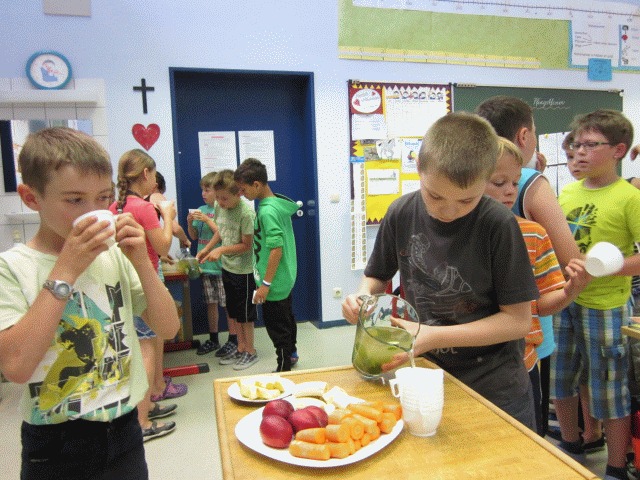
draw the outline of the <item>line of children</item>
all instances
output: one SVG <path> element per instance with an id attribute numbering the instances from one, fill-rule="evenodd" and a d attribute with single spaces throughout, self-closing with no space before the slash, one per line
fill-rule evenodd
<path id="1" fill-rule="evenodd" d="M 218 307 L 226 308 L 227 301 L 221 275 L 221 265 L 219 260 L 201 262 L 200 266 L 204 300 L 207 307 L 207 313 L 209 337 L 197 350 L 197 355 L 203 355 L 220 349 L 218 334 L 219 313 Z M 212 186 L 217 173 L 209 172 L 203 176 L 200 182 L 204 204 L 194 211 L 190 211 L 187 217 L 188 231 L 190 238 L 197 242 L 197 253 L 196 258 L 201 259 L 208 251 L 207 247 L 210 241 L 217 233 L 218 228 L 214 220 L 216 210 L 215 191 Z M 235 333 L 235 323 L 229 321 L 229 328 L 230 336 Z"/>
<path id="2" fill-rule="evenodd" d="M 40 225 L 35 236 L 25 244 L 0 254 L 0 371 L 10 381 L 25 384 L 21 406 L 22 418 L 22 461 L 21 478 L 127 478 L 144 480 L 148 478 L 142 435 L 136 409 L 149 387 L 133 322 L 133 315 L 144 316 L 149 326 L 162 338 L 173 338 L 180 326 L 173 299 L 161 281 L 147 253 L 145 232 L 130 214 L 118 215 L 116 222 L 116 246 L 109 248 L 103 242 L 114 233 L 107 223 L 90 217 L 72 226 L 74 219 L 87 212 L 108 207 L 112 189 L 112 167 L 107 153 L 92 137 L 72 129 L 58 127 L 42 130 L 29 136 L 18 158 L 23 183 L 18 186 L 18 192 L 25 205 L 39 213 Z"/>

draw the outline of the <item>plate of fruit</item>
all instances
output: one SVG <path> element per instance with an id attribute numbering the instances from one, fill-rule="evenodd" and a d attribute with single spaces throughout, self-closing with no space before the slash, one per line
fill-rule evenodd
<path id="1" fill-rule="evenodd" d="M 236 425 L 235 434 L 239 441 L 249 448 L 272 459 L 298 466 L 321 468 L 335 467 L 354 463 L 373 455 L 388 445 L 401 433 L 403 426 L 401 406 L 397 403 L 367 402 L 349 405 L 345 408 L 333 408 L 329 414 L 322 406 L 310 405 L 297 409 L 285 398 L 270 401 L 264 406 L 243 417 Z"/>
<path id="2" fill-rule="evenodd" d="M 269 376 L 260 376 L 243 378 L 234 383 L 229 386 L 228 391 L 229 396 L 238 401 L 254 403 L 265 403 L 271 400 L 282 398 L 290 395 L 295 385 L 291 380 L 274 375 Z"/>

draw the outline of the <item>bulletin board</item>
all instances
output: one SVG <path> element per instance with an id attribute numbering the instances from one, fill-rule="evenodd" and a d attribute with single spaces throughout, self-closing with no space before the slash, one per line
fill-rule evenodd
<path id="1" fill-rule="evenodd" d="M 438 119 L 451 111 L 451 85 L 368 82 L 351 79 L 348 83 L 351 176 L 352 184 L 352 267 L 357 270 L 366 262 L 366 226 L 379 224 L 391 203 L 402 195 L 419 189 L 419 179 L 417 171 L 417 160 L 422 138 L 430 126 Z"/>
<path id="2" fill-rule="evenodd" d="M 364 172 L 364 184 L 366 219 L 367 224 L 378 224 L 382 219 L 389 205 L 402 195 L 418 189 L 417 158 L 422 138 L 430 126 L 440 117 L 451 111 L 451 85 L 378 83 L 374 82 L 363 82 L 352 80 L 349 84 L 351 155 L 351 164 L 361 164 Z"/>
<path id="3" fill-rule="evenodd" d="M 465 84 L 453 84 L 453 110 L 473 112 L 484 100 L 497 95 L 505 95 L 520 98 L 532 107 L 538 141 L 538 149 L 547 157 L 547 167 L 543 173 L 557 193 L 562 187 L 573 180 L 566 166 L 566 157 L 561 145 L 571 123 L 576 116 L 602 108 L 623 111 L 623 92 L 619 90 L 600 90 L 508 87 L 500 86 L 484 86 Z"/>

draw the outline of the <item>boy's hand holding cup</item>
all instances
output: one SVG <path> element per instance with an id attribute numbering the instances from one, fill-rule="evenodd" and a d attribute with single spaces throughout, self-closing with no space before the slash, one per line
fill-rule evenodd
<path id="1" fill-rule="evenodd" d="M 624 262 L 624 258 L 622 252 L 614 245 L 608 242 L 598 242 L 590 249 L 585 258 L 585 267 L 588 273 L 594 277 L 601 277 L 615 274 L 622 269 Z"/>
<path id="2" fill-rule="evenodd" d="M 110 224 L 106 226 L 104 230 L 110 229 L 113 232 L 105 240 L 106 245 L 109 247 L 113 246 L 116 242 L 116 219 L 114 215 L 111 211 L 107 210 L 96 210 L 85 213 L 74 220 L 73 225 L 74 227 L 79 223 L 85 219 L 91 217 L 96 217 L 98 222 L 106 221 Z"/>

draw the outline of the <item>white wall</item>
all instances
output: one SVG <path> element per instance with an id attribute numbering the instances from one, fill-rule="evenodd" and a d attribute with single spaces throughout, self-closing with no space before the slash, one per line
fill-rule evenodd
<path id="1" fill-rule="evenodd" d="M 0 20 L 0 50 L 4 59 L 0 64 L 0 78 L 24 78 L 25 61 L 37 50 L 54 49 L 66 55 L 72 65 L 74 78 L 104 78 L 109 151 L 115 163 L 121 153 L 137 146 L 130 133 L 134 123 L 158 123 L 162 129 L 160 139 L 150 151 L 167 180 L 169 198 L 175 198 L 175 180 L 168 67 L 181 67 L 297 71 L 313 71 L 315 84 L 321 261 L 323 322 L 341 318 L 340 301 L 332 298 L 332 288 L 339 285 L 346 294 L 357 287 L 362 273 L 350 271 L 349 201 L 347 79 L 380 81 L 439 83 L 458 82 L 491 85 L 567 88 L 624 89 L 624 111 L 640 133 L 640 90 L 636 86 L 640 77 L 629 73 L 614 73 L 612 82 L 589 82 L 585 71 L 564 71 L 501 69 L 427 64 L 341 60 L 337 58 L 337 2 L 300 0 L 193 0 L 182 2 L 165 0 L 126 2 L 93 0 L 91 18 L 43 16 L 41 2 L 30 0 L 13 0 L 4 4 Z M 149 115 L 142 115 L 140 94 L 131 90 L 143 78 L 156 90 L 148 95 Z M 623 175 L 640 175 L 640 165 L 624 160 Z M 0 212 L 11 200 L 0 196 Z M 332 193 L 340 194 L 340 203 L 329 202 Z"/>

